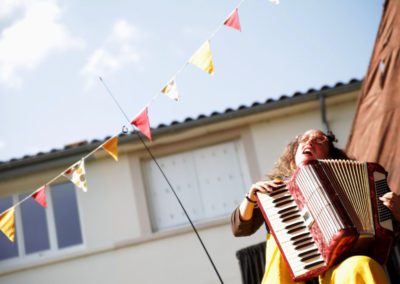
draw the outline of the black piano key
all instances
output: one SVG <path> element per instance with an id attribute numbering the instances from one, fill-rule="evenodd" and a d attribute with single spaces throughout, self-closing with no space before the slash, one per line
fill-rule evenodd
<path id="1" fill-rule="evenodd" d="M 294 215 L 286 218 L 282 220 L 282 222 L 286 222 L 297 218 L 300 217 L 300 214 L 296 214 L 298 215 Z"/>
<path id="2" fill-rule="evenodd" d="M 298 255 L 299 257 L 303 257 L 311 253 L 314 253 L 318 251 L 318 249 L 316 248 L 312 249 L 311 249 L 307 251 L 303 252 Z"/>
<path id="3" fill-rule="evenodd" d="M 297 245 L 305 242 L 308 241 L 312 240 L 312 237 L 304 237 L 304 238 L 297 240 L 292 243 L 293 245 Z"/>
<path id="4" fill-rule="evenodd" d="M 307 256 L 303 258 L 301 258 L 301 261 L 305 261 L 316 257 L 320 257 L 320 254 L 318 253 L 314 254 L 313 254 L 309 256 Z"/>
<path id="5" fill-rule="evenodd" d="M 289 195 L 287 195 L 276 199 L 271 202 L 273 203 L 278 203 L 285 200 L 289 199 L 293 196 Z"/>
<path id="6" fill-rule="evenodd" d="M 293 202 L 293 199 L 291 199 L 289 200 L 283 201 L 279 203 L 275 204 L 275 207 L 279 207 L 284 205 L 287 204 L 288 204 Z"/>
<path id="7" fill-rule="evenodd" d="M 284 218 L 291 215 L 299 212 L 299 210 L 294 210 L 289 212 L 288 212 L 281 215 L 280 214 L 280 218 Z"/>
<path id="8" fill-rule="evenodd" d="M 289 234 L 293 233 L 306 228 L 306 226 L 303 226 L 299 227 L 292 229 L 287 232 Z"/>
<path id="9" fill-rule="evenodd" d="M 324 260 L 321 260 L 305 265 L 303 269 L 308 269 L 318 265 L 324 263 Z"/>
<path id="10" fill-rule="evenodd" d="M 304 243 L 306 244 L 301 244 L 295 247 L 295 250 L 297 250 L 301 249 L 310 245 L 313 245 L 314 244 L 313 240 L 312 242 Z"/>
<path id="11" fill-rule="evenodd" d="M 296 240 L 303 237 L 310 235 L 310 232 L 307 232 L 303 233 L 299 235 L 295 236 L 290 239 L 290 240 L 294 241 L 292 240 Z"/>
<path id="12" fill-rule="evenodd" d="M 270 194 L 268 195 L 272 197 L 288 191 L 288 189 L 284 189 L 280 190 L 277 190 L 270 193 Z"/>
<path id="13" fill-rule="evenodd" d="M 303 221 L 299 221 L 299 222 L 294 223 L 285 227 L 285 229 L 290 229 L 298 226 L 304 224 L 304 222 Z"/>
<path id="14" fill-rule="evenodd" d="M 289 211 L 298 207 L 295 205 L 290 207 L 289 207 L 278 211 L 277 214 L 281 214 Z"/>

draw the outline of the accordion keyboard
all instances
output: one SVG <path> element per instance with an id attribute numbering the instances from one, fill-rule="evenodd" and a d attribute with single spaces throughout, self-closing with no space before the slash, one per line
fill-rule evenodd
<path id="1" fill-rule="evenodd" d="M 256 194 L 265 211 L 268 212 L 268 219 L 270 228 L 273 228 L 272 232 L 279 241 L 284 256 L 290 264 L 295 276 L 304 274 L 313 269 L 323 266 L 325 262 L 310 232 L 305 218 L 287 188 L 283 188 L 268 194 Z"/>

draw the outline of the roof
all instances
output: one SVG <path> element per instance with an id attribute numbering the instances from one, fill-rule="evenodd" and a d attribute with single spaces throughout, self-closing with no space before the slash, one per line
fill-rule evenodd
<path id="1" fill-rule="evenodd" d="M 188 128 L 211 123 L 258 113 L 291 105 L 301 103 L 318 99 L 322 95 L 326 97 L 353 91 L 359 90 L 361 86 L 361 80 L 356 79 L 352 79 L 347 83 L 338 82 L 333 86 L 324 85 L 318 90 L 310 89 L 305 92 L 296 92 L 290 96 L 286 95 L 281 95 L 278 99 L 269 98 L 264 102 L 254 102 L 249 106 L 241 105 L 235 109 L 228 108 L 221 112 L 215 111 L 208 115 L 202 114 L 196 118 L 188 117 L 181 121 L 173 121 L 169 124 L 159 124 L 156 128 L 152 128 L 152 134 L 155 139 L 158 135 L 170 133 Z M 106 140 L 110 138 L 110 135 L 102 139 L 95 139 L 89 142 L 83 141 L 67 145 L 60 149 L 53 149 L 47 152 L 40 152 L 34 155 L 26 155 L 20 158 L 13 158 L 7 161 L 0 161 L 0 178 L 8 171 L 21 167 L 26 167 L 32 165 L 38 165 L 43 162 L 50 163 L 54 161 L 60 161 L 55 164 L 59 164 L 61 160 L 68 158 L 68 160 L 75 159 L 74 161 L 78 160 L 85 154 L 97 147 Z M 132 133 L 119 135 L 121 143 L 137 139 L 137 135 Z"/>

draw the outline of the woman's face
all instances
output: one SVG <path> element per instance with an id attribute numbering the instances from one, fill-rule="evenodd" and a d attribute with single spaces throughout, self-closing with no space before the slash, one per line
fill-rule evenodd
<path id="1" fill-rule="evenodd" d="M 314 129 L 305 132 L 303 135 L 298 138 L 299 144 L 295 156 L 295 163 L 297 167 L 303 165 L 312 160 L 325 159 L 329 158 L 329 143 L 328 138 L 324 135 L 322 131 Z"/>

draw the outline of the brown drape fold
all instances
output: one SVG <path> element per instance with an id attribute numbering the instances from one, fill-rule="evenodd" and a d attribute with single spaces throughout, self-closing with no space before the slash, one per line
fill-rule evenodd
<path id="1" fill-rule="evenodd" d="M 384 5 L 383 13 L 372 56 L 366 76 L 363 83 L 347 147 L 347 152 L 350 156 L 360 160 L 380 163 L 389 173 L 389 185 L 395 192 L 400 193 L 400 0 L 387 0 Z"/>
<path id="2" fill-rule="evenodd" d="M 360 160 L 380 163 L 389 172 L 388 183 L 392 190 L 400 195 L 400 0 L 387 0 L 384 5 L 383 13 L 372 56 L 362 87 L 347 147 L 347 152 L 350 156 Z M 398 241 L 387 264 L 387 270 L 392 281 L 397 282 L 400 276 L 400 241 Z"/>

